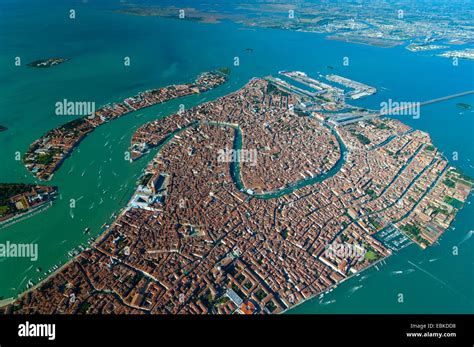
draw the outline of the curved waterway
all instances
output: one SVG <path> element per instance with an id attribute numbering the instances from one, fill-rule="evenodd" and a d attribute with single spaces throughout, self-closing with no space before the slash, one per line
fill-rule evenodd
<path id="1" fill-rule="evenodd" d="M 289 183 L 285 187 L 281 189 L 260 193 L 255 193 L 248 190 L 252 188 L 245 187 L 241 179 L 240 170 L 240 163 L 237 161 L 231 163 L 231 176 L 238 189 L 244 193 L 254 198 L 267 200 L 281 197 L 292 193 L 301 188 L 319 183 L 338 173 L 345 161 L 347 149 L 339 135 L 334 129 L 325 124 L 323 125 L 330 129 L 332 133 L 336 138 L 338 142 L 340 150 L 340 156 L 335 165 L 331 169 L 324 173 L 308 178 Z M 242 132 L 240 127 L 234 127 L 235 131 L 234 144 L 234 150 L 242 150 Z"/>
<path id="2" fill-rule="evenodd" d="M 261 193 L 254 193 L 251 188 L 245 187 L 241 179 L 240 168 L 240 161 L 234 161 L 230 163 L 230 170 L 232 179 L 237 188 L 242 192 L 251 197 L 264 200 L 273 199 L 288 195 L 301 188 L 319 183 L 337 174 L 345 162 L 347 148 L 337 132 L 326 123 L 321 123 L 326 127 L 327 127 L 336 138 L 340 149 L 340 157 L 332 168 L 326 172 L 316 176 L 288 183 L 285 188 Z M 238 125 L 209 121 L 203 121 L 207 125 L 222 127 L 231 127 L 235 132 L 233 144 L 233 149 L 236 151 L 241 151 L 243 142 L 242 139 L 242 130 Z M 165 137 L 158 145 L 156 151 L 158 151 L 166 144 L 170 141 L 177 135 L 187 129 L 199 125 L 198 121 L 194 121 L 189 124 L 181 128 L 174 131 Z"/>

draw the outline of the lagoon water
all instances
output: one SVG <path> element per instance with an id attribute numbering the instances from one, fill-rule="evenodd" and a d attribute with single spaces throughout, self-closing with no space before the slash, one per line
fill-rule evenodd
<path id="1" fill-rule="evenodd" d="M 133 113 L 100 127 L 86 138 L 48 183 L 59 186 L 61 197 L 45 212 L 0 230 L 0 242 L 39 243 L 39 260 L 33 263 L 26 259 L 0 259 L 0 299 L 14 296 L 23 290 L 30 278 L 36 283 L 47 270 L 68 260 L 68 253 L 99 233 L 102 225 L 111 222 L 111 215 L 125 206 L 146 163 L 155 152 L 131 164 L 123 159 L 135 128 L 147 122 L 176 112 L 181 102 L 187 108 L 232 92 L 243 86 L 250 78 L 276 74 L 281 70 L 300 70 L 312 75 L 334 72 L 377 87 L 378 94 L 358 101 L 357 105 L 378 109 L 381 101 L 423 101 L 474 89 L 474 62 L 462 60 L 455 67 L 449 59 L 433 56 L 432 52 L 412 53 L 401 47 L 388 49 L 330 41 L 317 34 L 270 29 L 249 28 L 233 23 L 208 24 L 151 17 L 130 16 L 111 12 L 111 5 L 59 1 L 38 2 L 5 0 L 0 3 L 0 124 L 9 128 L 0 134 L 0 182 L 35 182 L 34 178 L 15 157 L 16 152 L 23 154 L 30 144 L 47 131 L 72 119 L 68 116 L 57 116 L 54 112 L 55 103 L 62 100 L 95 102 L 97 106 L 124 98 L 146 89 L 191 81 L 201 72 L 225 66 L 232 67 L 230 82 L 207 93 L 173 101 Z M 289 313 L 474 313 L 474 238 L 469 238 L 473 226 L 474 208 L 472 195 L 452 226 L 433 247 L 423 250 L 413 245 L 387 259 L 385 263 L 345 282 L 321 299 L 309 300 Z M 430 133 L 434 143 L 454 165 L 474 178 L 474 112 L 455 107 L 460 101 L 474 105 L 473 95 L 422 107 L 420 120 L 405 116 L 399 118 L 413 127 Z M 26 66 L 27 62 L 50 57 L 68 57 L 70 61 L 49 69 L 34 69 Z M 76 9 L 76 20 L 69 19 L 70 8 Z M 15 57 L 21 57 L 22 67 L 14 66 Z M 240 66 L 233 67 L 235 56 L 240 57 Z M 130 57 L 131 66 L 124 66 L 124 57 Z M 349 66 L 343 66 L 343 57 L 349 57 Z M 76 199 L 75 209 L 70 207 L 70 199 Z M 453 246 L 459 247 L 459 254 L 453 255 Z M 403 304 L 397 301 L 400 292 L 404 297 Z M 83 235 L 86 227 L 91 229 L 90 235 Z M 453 151 L 459 154 L 453 161 Z"/>

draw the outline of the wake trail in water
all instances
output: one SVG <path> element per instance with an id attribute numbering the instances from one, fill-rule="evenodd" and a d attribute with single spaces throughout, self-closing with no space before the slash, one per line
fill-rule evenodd
<path id="1" fill-rule="evenodd" d="M 391 274 L 394 275 L 398 275 L 409 274 L 415 271 L 414 269 L 410 268 L 405 270 L 400 270 L 392 271 Z"/>
<path id="2" fill-rule="evenodd" d="M 450 286 L 445 282 L 426 270 L 417 265 L 412 262 L 408 260 L 406 261 L 416 268 L 424 273 L 439 283 L 443 285 L 447 288 L 451 290 L 453 294 L 457 295 L 455 296 L 460 296 L 467 300 L 469 303 L 470 301 L 470 299 L 469 299 L 455 290 L 455 289 Z"/>
<path id="3" fill-rule="evenodd" d="M 363 288 L 363 285 L 357 285 L 359 286 L 355 286 L 348 291 L 348 296 L 350 296 L 360 289 Z"/>
<path id="4" fill-rule="evenodd" d="M 32 265 L 29 267 L 24 271 L 23 270 L 23 274 L 27 273 L 29 271 L 33 268 L 33 265 Z"/>
<path id="5" fill-rule="evenodd" d="M 459 244 L 458 242 L 458 246 L 462 244 L 471 238 L 474 232 L 473 230 L 470 230 L 466 235 L 460 242 Z"/>
<path id="6" fill-rule="evenodd" d="M 331 300 L 322 302 L 324 301 L 320 301 L 320 305 L 323 305 L 324 306 L 332 304 L 336 302 L 336 300 L 335 299 Z"/>

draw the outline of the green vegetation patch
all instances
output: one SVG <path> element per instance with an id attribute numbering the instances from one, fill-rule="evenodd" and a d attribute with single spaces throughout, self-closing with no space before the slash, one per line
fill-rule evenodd
<path id="1" fill-rule="evenodd" d="M 261 301 L 268 295 L 261 289 L 259 289 L 255 294 L 258 300 Z"/>
<path id="2" fill-rule="evenodd" d="M 38 164 L 47 165 L 51 164 L 53 161 L 54 154 L 52 153 L 42 153 L 37 157 L 36 161 Z"/>
<path id="3" fill-rule="evenodd" d="M 84 302 L 80 304 L 78 311 L 81 314 L 86 314 L 91 306 L 92 305 L 88 302 Z"/>
<path id="4" fill-rule="evenodd" d="M 269 311 L 271 313 L 278 307 L 273 303 L 274 302 L 270 300 L 265 306 Z"/>
<path id="5" fill-rule="evenodd" d="M 419 226 L 415 225 L 408 224 L 404 225 L 400 228 L 400 229 L 406 233 L 408 237 L 409 237 L 413 239 L 418 243 L 420 244 L 424 243 L 425 244 L 429 244 L 429 242 L 422 237 L 420 235 L 421 230 L 420 230 Z"/>
<path id="6" fill-rule="evenodd" d="M 362 144 L 367 145 L 371 143 L 371 140 L 364 135 L 362 134 L 354 134 L 354 135 Z"/>
<path id="7" fill-rule="evenodd" d="M 0 206 L 0 217 L 4 216 L 4 215 L 8 214 L 9 208 L 7 205 L 4 205 Z"/>
<path id="8" fill-rule="evenodd" d="M 376 197 L 376 194 L 374 190 L 370 189 L 366 189 L 365 192 L 368 195 L 373 199 Z"/>
<path id="9" fill-rule="evenodd" d="M 247 297 L 246 296 L 235 283 L 232 283 L 231 287 L 234 291 L 235 292 L 236 292 L 238 296 L 239 294 L 239 297 L 243 298 Z"/>
<path id="10" fill-rule="evenodd" d="M 33 185 L 20 183 L 18 184 L 12 184 L 2 183 L 4 184 L 0 184 L 0 205 L 8 205 L 9 201 L 10 198 L 18 194 L 23 193 L 30 191 Z"/>
<path id="11" fill-rule="evenodd" d="M 227 67 L 222 67 L 216 70 L 221 73 L 226 75 L 230 75 L 231 69 Z"/>
<path id="12" fill-rule="evenodd" d="M 447 196 L 444 198 L 444 202 L 448 204 L 457 209 L 459 209 L 463 206 L 463 202 L 457 199 L 452 197 Z"/>
<path id="13" fill-rule="evenodd" d="M 370 224 L 376 229 L 382 228 L 381 227 L 382 225 L 380 224 L 378 220 L 370 216 L 368 218 L 369 225 Z"/>
<path id="14" fill-rule="evenodd" d="M 456 184 L 455 183 L 454 181 L 448 178 L 446 178 L 443 182 L 446 186 L 450 188 L 454 188 Z"/>
<path id="15" fill-rule="evenodd" d="M 373 251 L 370 250 L 365 253 L 364 258 L 370 262 L 377 261 L 375 260 L 379 259 L 379 255 Z"/>
<path id="16" fill-rule="evenodd" d="M 436 148 L 432 145 L 427 145 L 426 147 L 425 145 L 425 150 L 430 151 L 434 151 L 435 149 Z"/>
<path id="17" fill-rule="evenodd" d="M 146 174 L 145 174 L 141 177 L 139 181 L 139 185 L 145 186 L 149 181 L 153 175 L 154 174 L 148 173 Z"/>

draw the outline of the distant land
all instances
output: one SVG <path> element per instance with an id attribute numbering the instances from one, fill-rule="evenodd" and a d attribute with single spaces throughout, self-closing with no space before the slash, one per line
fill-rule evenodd
<path id="1" fill-rule="evenodd" d="M 326 35 L 326 39 L 388 48 L 408 44 L 407 49 L 412 52 L 419 52 L 440 49 L 448 49 L 453 45 L 462 45 L 474 41 L 474 30 L 469 24 L 469 13 L 452 6 L 441 4 L 433 5 L 428 12 L 424 6 L 415 2 L 404 5 L 402 10 L 399 5 L 387 3 L 381 4 L 374 1 L 368 1 L 369 6 L 346 3 L 334 12 L 334 3 L 316 3 L 306 0 L 302 0 L 295 4 L 283 4 L 264 2 L 236 5 L 237 11 L 218 11 L 214 8 L 200 6 L 181 8 L 174 6 L 159 6 L 123 4 L 114 12 L 139 16 L 155 16 L 179 20 L 197 21 L 203 23 L 218 23 L 228 20 L 248 26 L 318 33 Z M 442 52 L 439 56 L 450 57 L 456 56 L 465 59 L 473 59 L 473 53 L 467 48 L 462 50 Z M 444 15 L 448 10 L 452 13 L 451 20 L 447 26 Z"/>
<path id="2" fill-rule="evenodd" d="M 465 103 L 458 103 L 456 106 L 459 108 L 467 110 L 472 108 L 473 107 L 469 104 Z"/>

